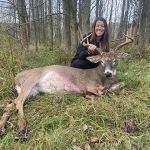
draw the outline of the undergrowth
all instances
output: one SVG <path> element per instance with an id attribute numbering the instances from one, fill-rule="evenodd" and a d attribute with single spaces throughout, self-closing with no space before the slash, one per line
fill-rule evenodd
<path id="1" fill-rule="evenodd" d="M 90 101 L 85 100 L 82 96 L 74 94 L 62 95 L 58 95 L 54 94 L 50 95 L 46 94 L 40 94 L 34 98 L 30 98 L 24 107 L 26 119 L 28 124 L 28 140 L 23 140 L 18 137 L 18 131 L 15 125 L 12 129 L 8 124 L 6 130 L 7 134 L 0 139 L 0 149 L 5 150 L 10 150 L 14 149 L 23 150 L 70 150 L 80 148 L 85 149 L 85 145 L 89 144 L 92 150 L 97 150 L 101 149 L 108 150 L 145 150 L 150 149 L 150 89 L 149 91 L 150 83 L 150 67 L 149 58 L 141 59 L 136 55 L 134 55 L 136 50 L 134 47 L 128 47 L 129 56 L 125 61 L 121 60 L 118 65 L 118 69 L 117 82 L 121 81 L 125 82 L 125 88 L 117 95 L 106 96 Z M 72 56 L 62 49 L 58 49 L 50 52 L 47 47 L 41 47 L 37 52 L 30 50 L 27 52 L 12 43 L 8 43 L 3 41 L 5 46 L 1 45 L 0 58 L 0 116 L 3 112 L 3 107 L 2 107 L 6 100 L 15 98 L 16 94 L 12 89 L 14 76 L 22 70 L 37 67 L 55 64 L 68 65 Z M 13 111 L 10 120 L 12 124 L 16 125 L 17 119 L 16 111 Z"/>

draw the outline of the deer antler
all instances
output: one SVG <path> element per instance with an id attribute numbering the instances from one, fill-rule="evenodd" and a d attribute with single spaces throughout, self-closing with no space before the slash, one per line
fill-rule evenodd
<path id="1" fill-rule="evenodd" d="M 90 34 L 85 37 L 81 39 L 80 44 L 84 44 L 82 45 L 88 47 L 89 46 L 89 42 L 88 37 L 89 37 L 93 34 L 92 33 Z M 87 43 L 85 43 L 85 40 L 87 40 Z"/>
<path id="2" fill-rule="evenodd" d="M 122 43 L 114 48 L 113 49 L 114 53 L 115 52 L 119 49 L 128 44 L 133 42 L 135 40 L 133 38 L 129 37 L 129 36 L 124 34 L 125 37 L 129 39 L 129 41 L 124 41 L 126 42 Z"/>
<path id="3" fill-rule="evenodd" d="M 91 33 L 87 35 L 87 36 L 83 38 L 83 36 L 79 27 L 78 29 L 79 33 L 78 31 L 79 35 L 78 33 L 79 36 L 78 37 L 80 41 L 80 45 L 81 44 L 86 47 L 90 46 L 89 45 L 89 42 L 88 37 L 89 37 L 93 34 Z M 85 40 L 87 40 L 87 43 L 85 43 Z"/>
<path id="4" fill-rule="evenodd" d="M 87 35 L 87 36 L 83 38 L 82 33 L 81 35 L 81 30 L 79 28 L 79 32 L 81 39 L 80 37 L 81 41 L 80 39 L 80 44 L 81 44 L 86 47 L 90 46 L 89 45 L 89 39 L 88 38 L 93 34 L 91 33 Z M 100 54 L 102 52 L 101 48 L 96 48 L 96 49 Z M 85 39 L 87 42 L 85 44 Z"/>

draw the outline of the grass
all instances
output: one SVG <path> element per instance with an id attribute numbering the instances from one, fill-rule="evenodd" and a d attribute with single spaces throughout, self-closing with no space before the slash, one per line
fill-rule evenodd
<path id="1" fill-rule="evenodd" d="M 27 102 L 24 107 L 26 119 L 28 123 L 28 139 L 26 140 L 18 139 L 18 131 L 16 125 L 12 130 L 8 124 L 6 129 L 7 133 L 0 140 L 0 150 L 10 150 L 14 149 L 21 150 L 71 150 L 76 147 L 84 149 L 86 144 L 89 144 L 93 150 L 103 149 L 106 150 L 146 150 L 150 149 L 150 81 L 150 65 L 148 59 L 140 59 L 129 49 L 131 56 L 125 61 L 120 61 L 118 65 L 118 72 L 117 81 L 121 81 L 125 82 L 125 88 L 121 91 L 119 95 L 111 95 L 111 97 L 107 96 L 90 101 L 85 100 L 82 96 L 74 94 L 62 95 L 54 95 L 40 94 Z M 16 73 L 27 68 L 31 68 L 36 67 L 54 64 L 69 64 L 71 56 L 62 50 L 51 51 L 49 52 L 44 46 L 37 52 L 30 52 L 25 56 L 20 53 L 21 49 L 17 48 L 15 49 L 12 44 L 5 43 L 5 47 L 1 47 L 2 51 L 0 53 L 0 81 L 1 85 L 0 90 L 0 106 L 8 99 L 14 99 L 16 95 L 12 88 L 13 78 Z M 15 126 L 17 119 L 16 112 L 13 110 L 10 120 Z M 0 107 L 0 115 L 2 115 L 3 109 L 4 108 Z M 92 141 L 93 138 L 97 140 Z"/>

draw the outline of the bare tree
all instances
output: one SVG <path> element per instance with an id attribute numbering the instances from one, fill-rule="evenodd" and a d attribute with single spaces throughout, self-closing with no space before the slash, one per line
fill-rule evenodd
<path id="1" fill-rule="evenodd" d="M 36 35 L 38 35 L 37 31 L 38 33 L 37 28 L 37 24 L 35 20 L 36 19 L 35 16 L 35 10 L 34 6 L 35 0 L 31 0 L 31 5 L 32 9 L 31 7 L 32 13 L 32 18 L 33 22 L 34 34 L 35 46 L 36 52 L 38 49 L 38 36 Z"/>
<path id="2" fill-rule="evenodd" d="M 112 17 L 113 5 L 113 0 L 111 2 L 111 7 L 109 20 L 109 33 L 111 39 L 112 26 Z"/>
<path id="3" fill-rule="evenodd" d="M 124 19 L 124 31 L 126 34 L 128 26 L 128 22 L 129 10 L 130 9 L 129 6 L 130 8 L 129 1 L 130 0 L 127 0 L 126 7 L 126 9 Z"/>
<path id="4" fill-rule="evenodd" d="M 146 34 L 147 27 L 146 29 L 147 25 L 146 27 L 147 22 L 147 18 L 149 17 L 148 15 L 150 14 L 146 12 L 149 12 L 149 0 L 142 0 L 142 5 L 143 3 L 142 7 L 143 5 L 142 9 L 140 22 L 139 35 L 139 53 L 141 57 L 144 57 L 145 55 L 145 50 L 146 52 L 145 48 Z"/>
<path id="5" fill-rule="evenodd" d="M 79 9 L 78 13 L 78 17 L 79 21 L 78 26 L 82 32 L 82 14 L 81 16 L 82 10 L 82 0 L 79 0 L 78 5 Z"/>
<path id="6" fill-rule="evenodd" d="M 90 19 L 94 19 L 96 17 L 102 16 L 108 21 L 109 25 L 109 34 L 111 38 L 122 38 L 122 34 L 128 32 L 133 36 L 139 34 L 139 37 L 135 39 L 135 44 L 138 44 L 139 48 L 139 53 L 144 56 L 145 50 L 144 45 L 150 43 L 150 9 L 147 7 L 150 5 L 150 1 L 146 0 L 124 0 L 120 1 L 116 0 L 9 0 L 7 1 L 0 1 L 1 2 L 5 3 L 5 5 L 1 6 L 0 5 L 2 16 L 4 16 L 2 20 L 7 26 L 7 33 L 13 37 L 18 38 L 21 42 L 23 47 L 26 47 L 30 44 L 35 44 L 36 50 L 37 50 L 39 45 L 44 43 L 48 43 L 49 48 L 53 49 L 54 45 L 54 41 L 56 41 L 58 47 L 62 45 L 65 45 L 67 49 L 74 48 L 78 45 L 78 41 L 77 34 L 80 28 L 82 35 L 90 31 L 90 25 L 91 27 Z M 121 5 L 121 13 L 118 9 Z M 5 7 L 8 11 L 2 11 Z"/>
<path id="7" fill-rule="evenodd" d="M 57 43 L 60 43 L 61 46 L 62 37 L 61 30 L 62 27 L 61 26 L 62 17 L 61 16 L 61 0 L 57 0 L 57 11 L 58 15 L 56 17 L 55 28 L 56 26 L 55 33 L 55 40 L 59 42 Z"/>
<path id="8" fill-rule="evenodd" d="M 71 25 L 72 29 L 71 27 L 72 34 L 71 38 L 72 36 L 72 46 L 73 48 L 77 47 L 78 43 L 78 38 L 77 33 L 78 29 L 77 16 L 77 0 L 71 0 L 71 22 L 72 24 Z"/>
<path id="9" fill-rule="evenodd" d="M 99 15 L 99 9 L 100 5 L 99 2 L 101 1 L 97 0 L 96 1 L 96 10 L 95 13 L 97 18 Z"/>
<path id="10" fill-rule="evenodd" d="M 148 7 L 146 13 L 147 14 L 146 17 L 147 17 L 146 30 L 146 43 L 149 44 L 150 42 L 150 9 Z M 150 1 L 147 1 L 147 6 L 146 4 L 147 7 L 150 6 Z"/>
<path id="11" fill-rule="evenodd" d="M 82 7 L 81 11 L 82 23 L 82 32 L 85 33 L 89 32 L 90 30 L 90 12 L 91 0 L 82 0 Z"/>
<path id="12" fill-rule="evenodd" d="M 48 0 L 48 11 L 49 9 L 48 13 L 48 17 L 49 21 L 47 22 L 49 22 L 49 26 L 50 38 L 50 42 L 49 49 L 52 50 L 53 50 L 53 22 L 52 9 L 52 0 Z"/>
<path id="13" fill-rule="evenodd" d="M 26 5 L 25 0 L 17 0 L 17 7 L 18 15 L 20 26 L 20 31 L 21 41 L 24 47 L 26 47 L 28 44 L 28 23 L 27 25 L 28 20 L 26 8 Z"/>
<path id="14" fill-rule="evenodd" d="M 123 34 L 124 30 L 124 18 L 125 4 L 126 0 L 123 0 L 122 8 L 121 17 L 120 23 L 118 31 L 118 38 L 121 38 Z"/>
<path id="15" fill-rule="evenodd" d="M 68 50 L 71 49 L 71 33 L 70 26 L 71 28 L 70 17 L 70 8 L 71 4 L 70 6 L 70 0 L 65 0 L 61 1 L 63 2 L 63 7 L 64 19 L 63 23 L 65 24 L 63 24 L 64 28 L 64 41 L 65 45 Z"/>

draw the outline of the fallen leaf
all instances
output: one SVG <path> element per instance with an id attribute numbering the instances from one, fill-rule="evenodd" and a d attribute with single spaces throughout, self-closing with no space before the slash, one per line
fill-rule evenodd
<path id="1" fill-rule="evenodd" d="M 94 146 L 95 148 L 101 150 L 105 144 L 106 143 L 95 143 Z"/>
<path id="2" fill-rule="evenodd" d="M 83 127 L 83 131 L 86 131 L 88 129 L 88 125 L 84 124 Z"/>
<path id="3" fill-rule="evenodd" d="M 96 137 L 91 137 L 90 140 L 90 142 L 94 143 L 100 140 Z"/>
<path id="4" fill-rule="evenodd" d="M 75 143 L 76 142 L 76 138 L 73 138 L 72 143 Z"/>
<path id="5" fill-rule="evenodd" d="M 89 143 L 85 144 L 85 150 L 91 150 L 91 148 L 89 144 L 87 144 Z"/>
<path id="6" fill-rule="evenodd" d="M 73 148 L 73 150 L 84 150 L 78 146 L 74 145 Z"/>

